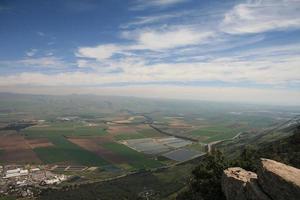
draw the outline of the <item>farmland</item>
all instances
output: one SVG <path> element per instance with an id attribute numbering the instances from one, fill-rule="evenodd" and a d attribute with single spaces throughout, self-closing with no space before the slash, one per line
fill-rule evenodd
<path id="1" fill-rule="evenodd" d="M 116 143 L 107 143 L 103 145 L 103 146 L 108 149 L 115 153 L 120 155 L 126 158 L 127 159 L 129 164 L 136 169 L 146 169 L 158 167 L 162 166 L 162 164 L 157 161 L 148 159 L 146 156 L 141 153 L 135 151 L 129 148 L 124 145 Z"/>
<path id="2" fill-rule="evenodd" d="M 21 132 L 29 142 L 34 152 L 41 161 L 46 164 L 64 163 L 85 165 L 90 166 L 100 166 L 104 168 L 122 168 L 124 165 L 126 169 L 138 169 L 162 166 L 162 164 L 154 160 L 123 145 L 114 142 L 114 136 L 118 138 L 132 138 L 133 134 L 124 133 L 125 137 L 122 130 L 130 130 L 135 132 L 134 128 L 121 126 L 113 126 L 107 131 L 105 123 L 94 124 L 96 123 L 87 123 L 80 121 L 66 122 L 56 121 L 54 122 L 47 122 L 25 129 Z M 135 134 L 142 134 L 136 132 Z"/>
<path id="3" fill-rule="evenodd" d="M 113 176 L 146 169 L 152 169 L 175 164 L 202 155 L 206 150 L 206 144 L 221 140 L 231 139 L 239 133 L 247 131 L 256 131 L 285 120 L 291 116 L 287 111 L 277 111 L 273 107 L 267 112 L 261 112 L 256 106 L 242 105 L 238 106 L 227 104 L 201 102 L 163 101 L 133 98 L 127 98 L 88 96 L 37 96 L 25 95 L 17 99 L 15 95 L 5 95 L 0 100 L 0 161 L 4 163 L 29 164 L 43 164 L 51 166 L 57 166 L 56 170 L 62 169 L 70 174 L 72 170 L 64 170 L 69 166 L 86 168 L 93 167 L 99 169 L 91 172 L 76 171 L 77 175 L 81 175 L 93 179 Z"/>

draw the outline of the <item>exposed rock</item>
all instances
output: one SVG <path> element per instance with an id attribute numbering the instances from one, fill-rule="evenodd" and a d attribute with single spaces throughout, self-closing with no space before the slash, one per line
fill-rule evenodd
<path id="1" fill-rule="evenodd" d="M 258 170 L 258 181 L 263 189 L 272 199 L 277 200 L 300 200 L 300 169 L 295 168 L 275 161 L 267 159 L 261 159 L 260 166 Z"/>
<path id="2" fill-rule="evenodd" d="M 222 188 L 227 200 L 271 200 L 266 195 L 260 188 L 257 181 L 257 175 L 254 173 L 243 169 L 238 167 L 234 167 L 236 168 L 229 168 L 225 170 L 224 171 L 222 178 Z"/>

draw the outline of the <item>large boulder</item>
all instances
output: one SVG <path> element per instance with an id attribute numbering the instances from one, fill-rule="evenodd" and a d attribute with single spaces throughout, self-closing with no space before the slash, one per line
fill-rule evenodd
<path id="1" fill-rule="evenodd" d="M 300 170 L 296 168 L 271 160 L 267 159 L 261 159 L 260 165 L 257 173 L 258 175 L 258 181 L 263 189 L 272 199 L 277 200 L 300 200 Z"/>
<path id="2" fill-rule="evenodd" d="M 258 184 L 257 179 L 257 175 L 254 173 L 243 169 L 238 167 L 233 167 L 235 168 L 229 168 L 225 170 L 224 171 L 222 178 L 222 189 L 225 195 L 227 200 L 270 200 L 266 194 L 262 191 Z"/>

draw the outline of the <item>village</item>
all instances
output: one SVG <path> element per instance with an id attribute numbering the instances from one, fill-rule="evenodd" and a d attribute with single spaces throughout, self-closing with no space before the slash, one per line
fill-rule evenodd
<path id="1" fill-rule="evenodd" d="M 4 166 L 0 166 L 0 195 L 11 195 L 23 197 L 31 197 L 40 191 L 43 187 L 47 187 L 51 185 L 55 185 L 60 183 L 68 179 L 68 176 L 61 174 L 55 174 L 48 169 L 47 166 L 34 166 L 28 165 L 24 166 L 10 165 L 6 165 Z"/>

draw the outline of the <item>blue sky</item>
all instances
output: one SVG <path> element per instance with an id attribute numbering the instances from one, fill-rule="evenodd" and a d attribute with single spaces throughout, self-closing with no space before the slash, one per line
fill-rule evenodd
<path id="1" fill-rule="evenodd" d="M 234 0 L 230 1 L 216 0 L 61 0 L 0 0 L 0 91 L 6 91 L 36 93 L 92 93 L 112 95 L 124 95 L 215 100 L 244 101 L 283 104 L 299 104 L 300 88 L 300 0 L 256 0 L 244 1 Z"/>

